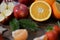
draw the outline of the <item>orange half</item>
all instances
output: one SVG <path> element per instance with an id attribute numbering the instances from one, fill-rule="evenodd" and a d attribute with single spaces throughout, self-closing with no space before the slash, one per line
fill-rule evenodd
<path id="1" fill-rule="evenodd" d="M 51 11 L 52 13 L 50 5 L 46 2 L 44 1 L 36 1 L 33 3 L 32 4 L 30 7 L 30 15 L 34 20 L 39 21 L 41 22 L 49 19 L 51 15 Z"/>
<path id="2" fill-rule="evenodd" d="M 54 16 L 58 19 L 60 19 L 60 3 L 56 2 L 54 2 L 52 6 Z"/>

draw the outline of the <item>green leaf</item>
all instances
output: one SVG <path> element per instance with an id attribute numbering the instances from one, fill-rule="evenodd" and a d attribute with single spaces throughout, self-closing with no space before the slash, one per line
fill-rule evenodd
<path id="1" fill-rule="evenodd" d="M 53 28 L 53 27 L 49 25 L 48 27 L 47 25 L 46 31 L 48 32 L 54 29 Z"/>
<path id="2" fill-rule="evenodd" d="M 11 27 L 12 32 L 13 31 L 17 29 L 19 29 L 20 25 L 19 27 L 19 23 L 17 19 L 12 19 L 9 24 Z"/>
<path id="3" fill-rule="evenodd" d="M 29 19 L 23 19 L 19 20 L 19 22 L 22 27 L 31 31 L 35 31 L 38 30 L 38 25 L 36 23 Z"/>

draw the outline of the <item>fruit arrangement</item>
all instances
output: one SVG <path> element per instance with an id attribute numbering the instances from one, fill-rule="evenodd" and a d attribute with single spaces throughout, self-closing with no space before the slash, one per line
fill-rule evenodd
<path id="1" fill-rule="evenodd" d="M 0 22 L 1 24 L 6 26 L 7 25 L 11 26 L 10 27 L 11 33 L 14 40 L 27 40 L 29 32 L 32 32 L 33 33 L 39 30 L 41 30 L 39 27 L 38 23 L 42 23 L 47 21 L 50 20 L 51 17 L 54 16 L 52 17 L 58 20 L 60 20 L 60 11 L 59 13 L 60 9 L 60 0 L 0 0 Z M 41 40 L 58 40 L 59 39 L 60 31 L 59 32 L 60 29 L 58 25 L 56 25 L 53 27 L 50 26 L 46 29 L 48 29 L 48 32 L 45 33 L 45 37 Z M 51 18 L 51 20 L 52 20 L 52 19 Z"/>

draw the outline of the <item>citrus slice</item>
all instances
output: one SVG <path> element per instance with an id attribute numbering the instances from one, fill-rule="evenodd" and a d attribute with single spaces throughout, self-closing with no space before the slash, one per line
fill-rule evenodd
<path id="1" fill-rule="evenodd" d="M 54 18 L 60 19 L 60 3 L 56 2 L 54 2 L 52 6 L 54 16 L 56 17 Z"/>
<path id="2" fill-rule="evenodd" d="M 13 35 L 14 40 L 26 40 L 28 36 L 28 33 L 26 29 L 20 29 L 12 32 L 12 37 Z"/>
<path id="3" fill-rule="evenodd" d="M 34 20 L 39 21 L 41 22 L 46 20 L 50 18 L 51 14 L 51 8 L 49 4 L 44 1 L 36 1 L 33 3 L 32 4 L 30 7 L 30 15 Z"/>

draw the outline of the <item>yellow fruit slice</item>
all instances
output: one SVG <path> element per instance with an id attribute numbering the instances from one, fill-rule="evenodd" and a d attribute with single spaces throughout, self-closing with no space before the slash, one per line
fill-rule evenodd
<path id="1" fill-rule="evenodd" d="M 12 32 L 12 37 L 13 35 L 14 40 L 26 40 L 28 36 L 28 33 L 26 29 L 18 29 L 20 30 L 15 30 L 17 31 Z"/>
<path id="2" fill-rule="evenodd" d="M 49 4 L 44 1 L 36 1 L 33 3 L 32 4 L 30 7 L 30 15 L 34 20 L 39 21 L 41 22 L 46 20 L 50 18 L 51 14 L 51 8 Z"/>

